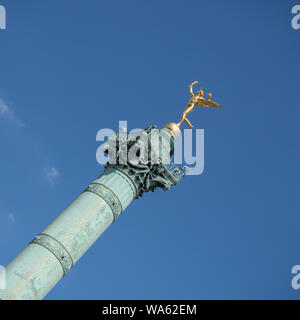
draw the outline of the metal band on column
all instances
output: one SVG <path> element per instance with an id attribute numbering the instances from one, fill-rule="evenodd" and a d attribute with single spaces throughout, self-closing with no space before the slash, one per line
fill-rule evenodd
<path id="1" fill-rule="evenodd" d="M 108 204 L 112 211 L 113 212 L 114 220 L 120 215 L 123 210 L 120 201 L 113 191 L 104 185 L 103 184 L 95 183 L 91 183 L 87 188 L 85 191 L 94 193 L 102 198 Z"/>
<path id="2" fill-rule="evenodd" d="M 51 236 L 47 234 L 42 233 L 38 235 L 37 236 L 31 243 L 37 244 L 42 246 L 49 250 L 58 260 L 60 263 L 63 269 L 63 276 L 72 268 L 73 264 L 73 260 L 70 254 L 66 248 L 57 240 Z"/>

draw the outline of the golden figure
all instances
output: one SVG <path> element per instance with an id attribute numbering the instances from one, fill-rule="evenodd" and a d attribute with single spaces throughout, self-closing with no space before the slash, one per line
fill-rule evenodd
<path id="1" fill-rule="evenodd" d="M 183 121 L 185 121 L 188 125 L 191 130 L 194 127 L 186 117 L 187 115 L 193 111 L 195 106 L 202 107 L 220 107 L 222 106 L 218 104 L 211 100 L 212 94 L 210 93 L 207 94 L 207 98 L 203 98 L 204 94 L 202 88 L 194 94 L 193 91 L 193 86 L 199 82 L 195 81 L 189 85 L 191 97 L 182 115 L 181 120 L 177 123 L 178 129 Z"/>

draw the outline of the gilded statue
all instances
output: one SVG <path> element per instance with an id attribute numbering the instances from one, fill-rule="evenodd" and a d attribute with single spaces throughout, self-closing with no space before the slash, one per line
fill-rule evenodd
<path id="1" fill-rule="evenodd" d="M 221 107 L 221 105 L 220 105 L 215 102 L 211 100 L 212 94 L 208 93 L 206 98 L 204 98 L 204 93 L 202 89 L 202 88 L 195 93 L 197 94 L 194 94 L 193 90 L 193 86 L 199 82 L 195 81 L 189 85 L 190 93 L 192 97 L 190 99 L 182 115 L 181 120 L 177 123 L 178 129 L 184 120 L 188 125 L 191 130 L 193 126 L 187 118 L 186 116 L 191 113 L 194 109 L 195 106 L 202 107 Z"/>

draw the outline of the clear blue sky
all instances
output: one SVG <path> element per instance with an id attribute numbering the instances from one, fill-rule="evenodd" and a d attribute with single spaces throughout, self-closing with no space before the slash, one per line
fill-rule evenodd
<path id="1" fill-rule="evenodd" d="M 291 28 L 291 8 L 297 1 L 214 1 L 102 1 L 90 0 L 14 1 L 0 0 L 7 10 L 7 30 L 0 32 L 0 179 L 0 264 L 6 265 L 104 170 L 94 159 L 99 142 L 94 139 L 100 128 L 118 128 L 118 120 L 128 120 L 128 129 L 156 124 L 161 127 L 171 121 L 177 121 L 188 99 L 188 83 L 198 79 L 203 88 L 213 92 L 215 100 L 225 107 L 217 110 L 197 111 L 190 117 L 196 127 L 205 129 L 205 168 L 202 175 L 185 177 L 179 185 L 168 192 L 159 190 L 133 202 L 121 216 L 88 251 L 72 270 L 48 295 L 48 299 L 191 299 L 300 298 L 300 291 L 291 289 L 291 266 L 300 263 L 299 143 L 300 95 L 300 32 Z"/>

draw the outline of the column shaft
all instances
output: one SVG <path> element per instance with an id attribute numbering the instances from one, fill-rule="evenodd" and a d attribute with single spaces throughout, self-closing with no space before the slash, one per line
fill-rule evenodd
<path id="1" fill-rule="evenodd" d="M 43 298 L 97 239 L 131 202 L 136 197 L 135 186 L 127 176 L 118 170 L 107 168 L 101 176 L 88 186 L 89 187 L 40 234 L 6 267 L 6 290 L 0 290 L 0 299 L 11 300 L 15 300 L 19 299 L 24 300 L 38 300 Z"/>

